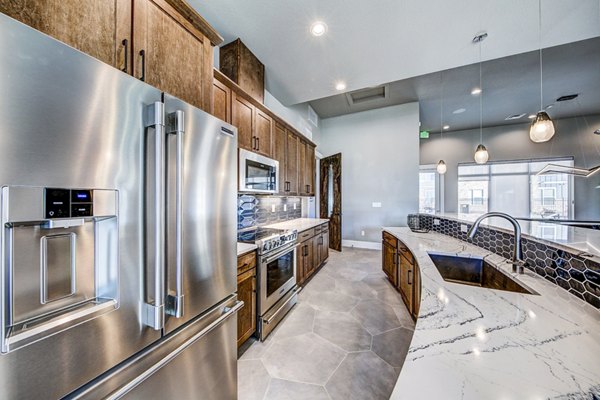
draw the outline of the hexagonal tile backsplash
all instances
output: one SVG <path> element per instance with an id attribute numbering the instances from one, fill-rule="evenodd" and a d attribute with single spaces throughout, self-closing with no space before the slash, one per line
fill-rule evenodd
<path id="1" fill-rule="evenodd" d="M 259 196 L 248 194 L 238 195 L 238 230 L 252 227 L 265 225 L 284 221 L 301 217 L 301 199 L 296 197 Z"/>
<path id="2" fill-rule="evenodd" d="M 529 269 L 587 302 L 600 310 L 600 264 L 582 256 L 529 239 L 523 237 L 522 242 L 523 257 Z M 435 216 L 435 218 L 440 220 L 440 225 L 433 225 L 434 215 L 419 214 L 419 224 L 426 229 L 432 230 L 476 245 L 506 258 L 511 258 L 513 250 L 513 235 L 487 227 L 480 227 L 476 236 L 472 239 L 467 239 L 467 234 L 461 231 L 460 227 L 461 223 L 457 221 Z"/>

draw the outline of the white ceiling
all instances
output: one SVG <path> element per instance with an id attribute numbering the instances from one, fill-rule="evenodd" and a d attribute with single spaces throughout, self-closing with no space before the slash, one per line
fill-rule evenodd
<path id="1" fill-rule="evenodd" d="M 370 0 L 187 0 L 224 37 L 226 43 L 239 37 L 266 66 L 266 88 L 286 106 L 338 94 L 333 85 L 336 80 L 347 81 L 347 91 L 354 90 L 475 63 L 479 60 L 478 47 L 470 41 L 480 31 L 488 31 L 489 37 L 482 43 L 482 56 L 485 61 L 534 50 L 539 47 L 538 0 Z M 600 36 L 600 0 L 543 0 L 542 40 L 544 48 Z M 323 37 L 313 37 L 309 32 L 310 25 L 317 20 L 325 21 L 329 30 Z"/>

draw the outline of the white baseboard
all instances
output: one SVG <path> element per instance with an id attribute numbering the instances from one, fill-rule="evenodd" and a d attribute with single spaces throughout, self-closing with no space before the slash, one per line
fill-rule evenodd
<path id="1" fill-rule="evenodd" d="M 352 247 L 365 249 L 380 250 L 381 250 L 381 246 L 382 246 L 380 242 L 356 241 L 354 240 L 342 240 L 342 246 L 345 247 Z"/>

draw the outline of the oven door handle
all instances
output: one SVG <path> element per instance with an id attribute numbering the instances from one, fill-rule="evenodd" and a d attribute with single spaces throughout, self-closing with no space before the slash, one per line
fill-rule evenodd
<path id="1" fill-rule="evenodd" d="M 271 255 L 260 261 L 262 262 L 260 263 L 267 264 L 278 258 L 291 252 L 295 252 L 296 250 L 297 245 L 295 245 L 290 247 L 278 252 L 278 253 Z"/>

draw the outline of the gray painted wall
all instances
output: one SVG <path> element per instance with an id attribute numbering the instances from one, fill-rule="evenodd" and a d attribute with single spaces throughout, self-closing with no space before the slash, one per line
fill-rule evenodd
<path id="1" fill-rule="evenodd" d="M 574 156 L 575 166 L 588 168 L 600 164 L 600 136 L 591 133 L 600 126 L 600 115 L 555 120 L 556 135 L 550 142 L 535 144 L 529 138 L 529 123 L 506 126 L 483 128 L 483 141 L 490 154 L 490 160 L 510 160 L 559 156 Z M 462 162 L 473 162 L 473 153 L 479 141 L 479 129 L 446 133 L 441 141 L 439 134 L 431 135 L 429 139 L 420 139 L 420 154 L 421 164 L 436 164 L 442 157 L 447 164 L 448 170 L 444 177 L 445 189 L 445 212 L 457 212 L 457 163 Z M 575 178 L 575 219 L 600 220 L 600 172 L 590 178 Z"/>
<path id="2" fill-rule="evenodd" d="M 377 242 L 381 240 L 381 226 L 406 226 L 406 215 L 418 210 L 419 126 L 419 107 L 417 102 L 403 105 L 368 111 L 321 120 L 321 134 L 316 138 L 319 151 L 325 156 L 342 152 L 342 239 L 349 240 Z M 372 202 L 381 202 L 382 208 L 372 208 Z M 361 236 L 361 230 L 365 230 L 365 236 Z"/>

